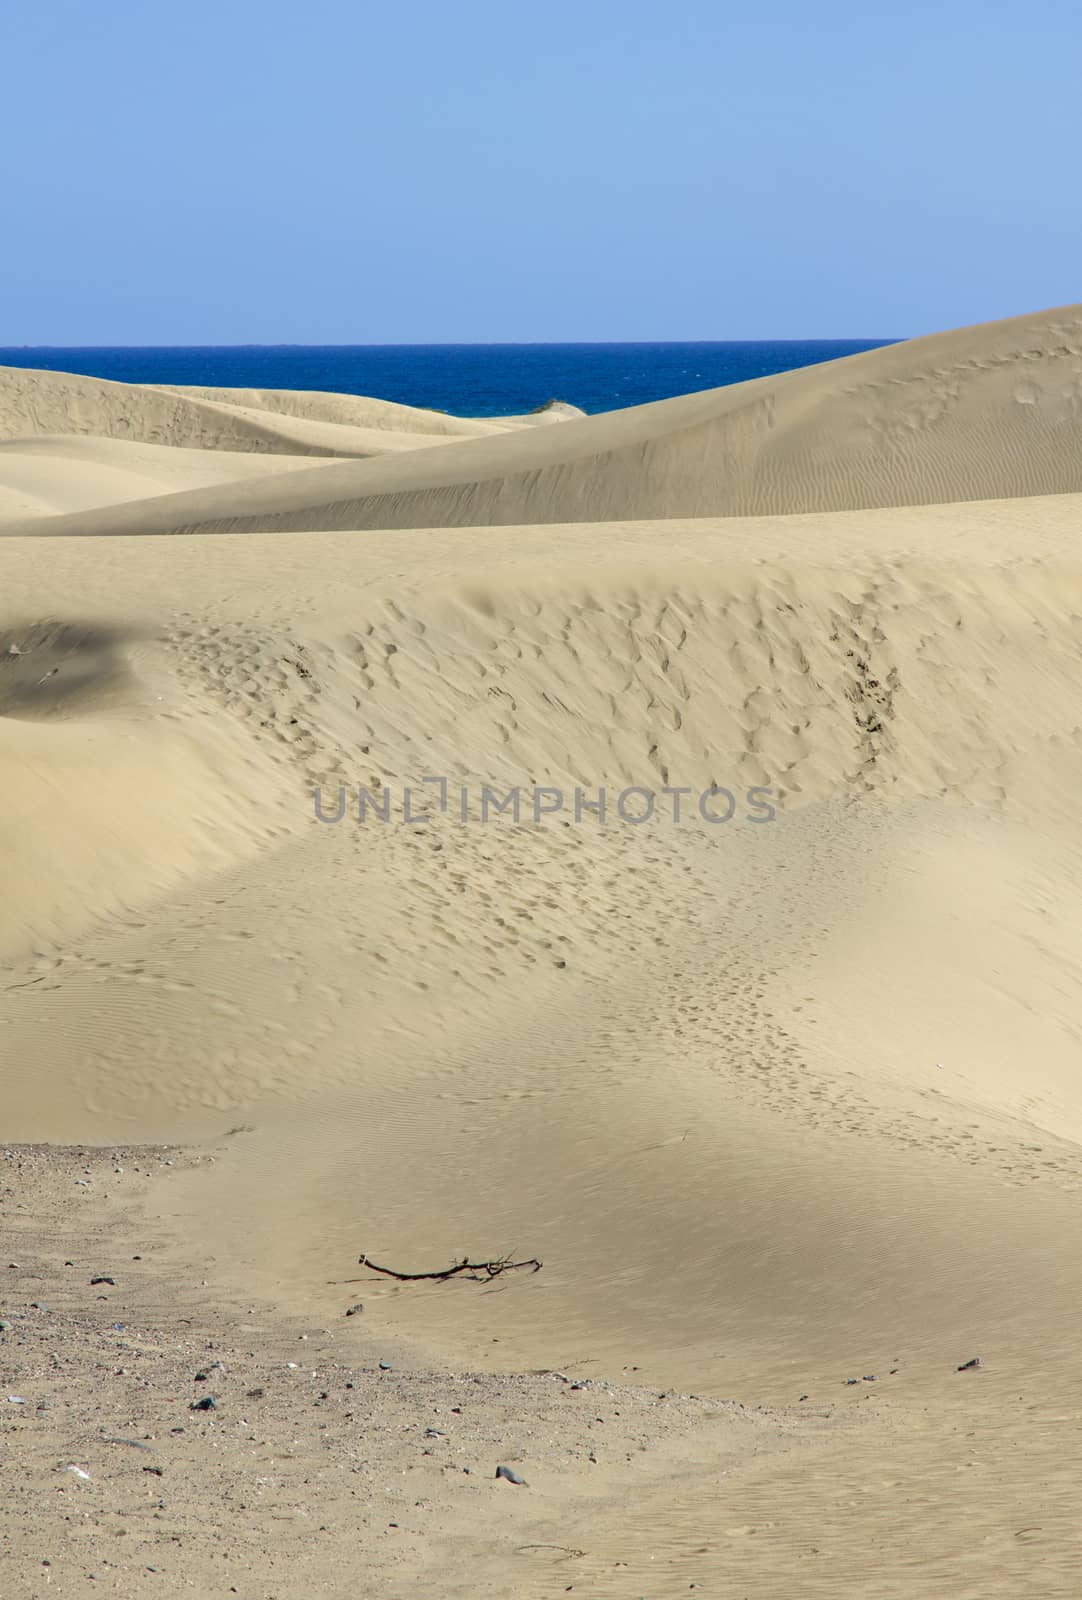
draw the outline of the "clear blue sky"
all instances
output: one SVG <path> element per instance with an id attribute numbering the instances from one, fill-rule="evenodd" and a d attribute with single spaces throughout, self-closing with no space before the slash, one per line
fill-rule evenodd
<path id="1" fill-rule="evenodd" d="M 1079 198 L 1082 9 L 1076 0 L 667 0 L 182 0 L 8 0 L 0 23 L 0 344 L 327 343 L 902 336 L 1019 313 L 1082 298 L 1082 208 Z"/>

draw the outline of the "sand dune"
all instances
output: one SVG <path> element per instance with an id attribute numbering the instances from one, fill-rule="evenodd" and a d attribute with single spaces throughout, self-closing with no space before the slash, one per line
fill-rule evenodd
<path id="1" fill-rule="evenodd" d="M 400 419 L 347 397 L 195 396 L 227 419 L 218 446 L 73 440 L 80 414 L 0 450 L 37 506 L 89 508 L 15 524 L 0 545 L 2 1067 L 8 1140 L 204 1142 L 215 1155 L 166 1177 L 154 1245 L 171 1314 L 316 1371 L 316 1329 L 343 1362 L 456 1372 L 422 1415 L 412 1388 L 378 1440 L 378 1480 L 419 1564 L 397 1590 L 380 1555 L 371 1592 L 475 1597 L 708 1593 L 943 1599 L 1074 1595 L 1078 1562 L 1077 1194 L 1082 1186 L 1080 883 L 1082 612 L 1079 458 L 1070 423 L 1080 313 L 1062 312 L 924 340 L 779 378 L 620 414 L 427 442 L 411 456 L 291 468 L 231 443 L 253 416 L 409 436 Z M 303 1579 L 333 1591 L 377 1502 L 336 1420 L 335 1467 L 284 1410 L 273 1425 L 313 1469 L 329 1553 Z M 397 1284 L 360 1268 L 359 1254 L 416 1268 L 513 1247 L 545 1268 L 489 1285 Z M 525 1386 L 514 1430 L 481 1375 L 543 1370 L 639 1385 L 622 1403 L 568 1384 L 576 1429 Z M 772 1408 L 704 1434 L 685 1416 L 652 1446 L 643 1409 L 675 1389 Z M 257 1458 L 231 1412 L 212 1437 L 232 1485 L 286 1471 Z M 532 1496 L 474 1480 L 475 1455 L 512 1438 Z M 127 491 L 177 472 L 190 487 L 133 505 Z M 521 812 L 481 815 L 483 788 L 520 791 Z M 634 788 L 653 797 L 650 821 L 627 821 L 617 796 Z M 323 1356 L 310 1408 L 342 1401 Z M 467 1372 L 490 1408 L 467 1435 Z M 750 790 L 769 790 L 774 820 L 749 822 Z M 358 812 L 358 787 L 387 799 L 387 820 Z M 562 801 L 534 819 L 531 798 L 543 785 Z M 711 514 L 656 517 L 683 497 Z M 722 787 L 736 800 L 731 821 L 713 822 Z M 197 1550 L 184 1581 L 219 1571 Z M 606 788 L 606 816 L 574 805 Z M 302 1522 L 296 1560 L 317 1560 Z"/>
<path id="2" fill-rule="evenodd" d="M 378 400 L 314 393 L 188 388 L 117 383 L 70 374 L 17 368 L 0 368 L 0 439 L 21 440 L 46 435 L 91 436 L 185 449 L 305 456 L 366 457 L 447 439 L 494 435 L 529 422 L 562 419 L 564 413 L 555 408 L 532 419 L 514 418 L 476 422 Z"/>
<path id="3" fill-rule="evenodd" d="M 301 420 L 404 433 L 419 433 L 449 438 L 483 436 L 525 426 L 543 425 L 584 415 L 578 408 L 555 400 L 527 415 L 468 420 L 444 412 L 417 408 L 368 397 L 312 391 L 205 388 L 190 386 L 156 386 L 166 393 L 215 402 L 248 411 L 264 411 Z"/>
<path id="4" fill-rule="evenodd" d="M 465 440 L 417 456 L 307 468 L 262 486 L 220 487 L 130 505 L 118 516 L 92 513 L 54 524 L 56 534 L 203 532 L 526 524 L 688 516 L 781 514 L 1082 491 L 1082 462 L 1077 448 L 1082 312 L 1076 307 L 920 339 L 765 379 L 542 428 Z"/>
<path id="5" fill-rule="evenodd" d="M 87 435 L 63 434 L 0 440 L 0 523 L 117 504 L 151 495 L 292 471 L 295 458 L 238 451 L 188 449 Z M 394 449 L 403 435 L 384 434 Z"/>
<path id="6" fill-rule="evenodd" d="M 583 415 L 576 408 L 555 403 L 530 416 L 472 420 L 365 398 L 317 393 L 127 385 L 48 372 L 0 368 L 0 527 L 26 527 L 31 519 L 91 511 L 154 498 L 231 483 L 248 483 L 292 471 L 302 456 L 366 459 L 474 437 L 489 437 Z"/>

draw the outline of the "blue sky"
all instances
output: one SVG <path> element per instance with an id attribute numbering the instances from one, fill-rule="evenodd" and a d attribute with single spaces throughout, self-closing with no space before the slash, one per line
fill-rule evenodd
<path id="1" fill-rule="evenodd" d="M 304 0 L 190 0 L 179 6 L 144 0 L 14 0 L 0 16 L 0 344 L 323 343 L 902 336 L 1034 310 L 1082 296 L 1082 208 L 1078 203 L 1082 10 L 1073 0 L 906 0 L 777 0 L 771 5 L 723 0 Z"/>

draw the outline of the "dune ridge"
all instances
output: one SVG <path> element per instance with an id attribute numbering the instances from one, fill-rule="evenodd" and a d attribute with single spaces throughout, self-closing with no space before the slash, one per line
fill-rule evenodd
<path id="1" fill-rule="evenodd" d="M 22 442 L 46 436 L 94 437 L 183 450 L 255 453 L 264 456 L 364 458 L 450 439 L 494 436 L 510 429 L 559 420 L 576 408 L 547 408 L 535 417 L 471 420 L 374 399 L 301 392 L 191 388 L 121 383 L 57 372 L 0 367 L 0 441 Z"/>
<path id="2" fill-rule="evenodd" d="M 54 534 L 242 532 L 497 525 L 833 511 L 1082 491 L 1076 424 L 1082 402 L 1082 309 L 1076 306 L 889 346 L 773 377 L 546 427 L 458 440 L 415 455 L 305 468 L 263 486 L 219 487 L 133 503 L 115 514 L 93 512 L 48 524 Z"/>
<path id="3" fill-rule="evenodd" d="M 54 435 L 44 434 L 0 440 L 0 522 L 71 512 L 186 488 L 292 471 L 296 458 L 237 450 L 209 450 L 69 433 Z M 391 449 L 402 436 L 384 433 Z"/>
<path id="4" fill-rule="evenodd" d="M 555 400 L 526 415 L 479 419 L 461 418 L 443 411 L 418 408 L 367 397 L 315 391 L 216 388 L 192 386 L 155 386 L 165 392 L 227 405 L 247 411 L 263 411 L 304 420 L 407 433 L 414 432 L 449 438 L 484 436 L 517 427 L 544 424 L 584 415 L 578 408 Z"/>

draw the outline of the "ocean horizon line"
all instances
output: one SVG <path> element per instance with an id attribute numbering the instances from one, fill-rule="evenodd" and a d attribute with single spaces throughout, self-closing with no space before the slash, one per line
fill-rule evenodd
<path id="1" fill-rule="evenodd" d="M 76 351 L 83 352 L 118 351 L 258 350 L 483 349 L 595 349 L 772 346 L 844 345 L 863 344 L 878 347 L 907 340 L 913 335 L 851 335 L 769 338 L 694 339 L 441 341 L 308 342 L 298 341 L 274 342 L 193 343 L 0 344 L 0 353 L 36 351 Z"/>

